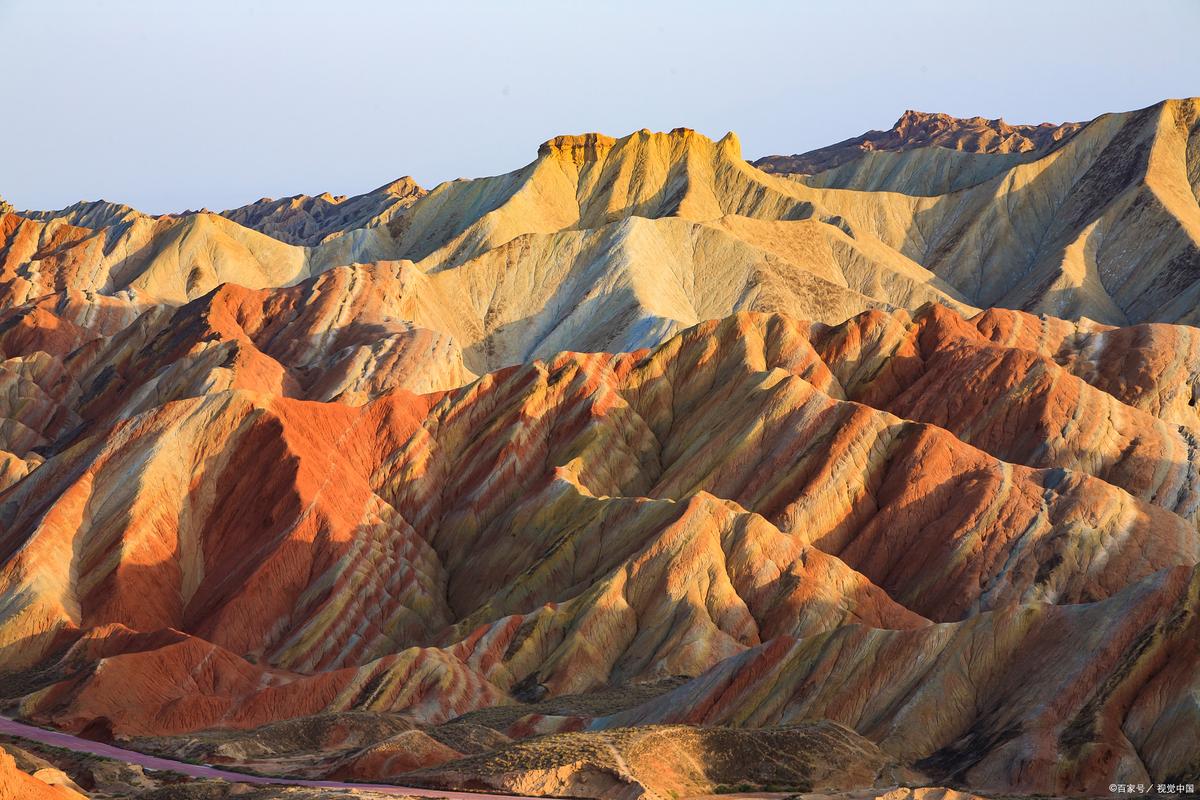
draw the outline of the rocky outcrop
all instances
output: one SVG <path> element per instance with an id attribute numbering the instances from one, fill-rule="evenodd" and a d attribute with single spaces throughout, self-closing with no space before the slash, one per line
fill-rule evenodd
<path id="1" fill-rule="evenodd" d="M 588 161 L 596 161 L 604 157 L 616 143 L 617 139 L 598 133 L 590 133 L 575 136 L 571 135 L 557 136 L 543 143 L 538 150 L 539 157 L 561 157 L 578 164 Z"/>
<path id="2" fill-rule="evenodd" d="M 83 800 L 87 796 L 66 785 L 71 782 L 64 774 L 52 768 L 39 770 L 38 774 L 30 775 L 18 769 L 14 759 L 4 748 L 0 748 L 0 800 Z"/>
<path id="3" fill-rule="evenodd" d="M 805 153 L 788 156 L 766 156 L 751 163 L 769 173 L 813 175 L 832 169 L 874 152 L 899 152 L 932 147 L 977 154 L 1045 153 L 1067 140 L 1081 129 L 1085 123 L 1043 123 L 1036 125 L 1010 125 L 1002 119 L 986 119 L 982 117 L 958 118 L 945 114 L 906 110 L 890 130 L 869 132 L 842 142 Z"/>
<path id="4" fill-rule="evenodd" d="M 410 177 L 406 176 L 364 194 L 352 197 L 336 196 L 325 193 L 315 196 L 300 195 L 276 200 L 265 198 L 241 207 L 221 212 L 221 216 L 290 244 L 312 246 L 351 230 L 387 224 L 403 214 L 404 210 L 428 193 Z"/>

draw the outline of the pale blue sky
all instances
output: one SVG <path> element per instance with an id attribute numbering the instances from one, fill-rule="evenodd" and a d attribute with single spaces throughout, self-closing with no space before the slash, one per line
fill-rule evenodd
<path id="1" fill-rule="evenodd" d="M 571 2 L 309 2 L 305 0 L 141 1 L 0 0 L 0 58 L 5 96 L 0 127 L 0 194 L 20 208 L 58 208 L 80 199 L 117 199 L 151 212 L 231 207 L 268 195 L 363 192 L 407 173 L 429 188 L 447 178 L 503 173 L 533 160 L 538 143 L 558 133 L 692 127 L 712 137 L 737 130 L 747 157 L 807 150 L 875 128 L 888 128 L 905 108 L 1004 118 L 1012 122 L 1077 120 L 1145 106 L 1166 97 L 1200 94 L 1200 0 L 993 3 L 951 2 Z"/>

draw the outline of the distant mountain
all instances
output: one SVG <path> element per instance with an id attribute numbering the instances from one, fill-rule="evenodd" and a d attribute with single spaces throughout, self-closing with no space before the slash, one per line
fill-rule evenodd
<path id="1" fill-rule="evenodd" d="M 327 238 L 352 230 L 384 224 L 427 193 L 410 177 L 403 177 L 368 193 L 352 197 L 335 196 L 325 193 L 314 197 L 302 195 L 276 200 L 266 198 L 238 208 L 221 212 L 222 216 L 291 244 L 315 246 Z"/>
<path id="2" fill-rule="evenodd" d="M 906 110 L 891 129 L 886 131 L 873 130 L 859 136 L 805 153 L 788 156 L 766 156 L 753 161 L 753 165 L 767 172 L 778 174 L 817 174 L 875 152 L 902 152 L 921 148 L 934 147 L 976 154 L 1044 154 L 1067 140 L 1084 127 L 1084 123 L 1043 123 L 1036 125 L 1010 125 L 1002 119 L 957 118 L 944 114 Z"/>

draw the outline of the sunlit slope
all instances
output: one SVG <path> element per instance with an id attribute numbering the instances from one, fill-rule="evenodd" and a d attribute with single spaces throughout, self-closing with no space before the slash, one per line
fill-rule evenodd
<path id="1" fill-rule="evenodd" d="M 913 308 L 932 298 L 956 306 L 1004 306 L 1117 323 L 1193 320 L 1200 209 L 1197 205 L 1197 102 L 1179 99 L 1131 113 L 1105 115 L 1043 148 L 978 153 L 931 145 L 893 151 L 869 151 L 809 179 L 793 180 L 764 173 L 745 162 L 733 134 L 715 142 L 684 128 L 664 134 L 641 131 L 617 140 L 597 134 L 558 137 L 543 145 L 535 161 L 507 175 L 445 183 L 428 193 L 403 180 L 356 198 L 298 198 L 253 204 L 227 215 L 307 246 L 289 245 L 205 212 L 157 219 L 111 203 L 82 204 L 57 212 L 5 218 L 4 291 L 16 303 L 65 287 L 129 294 L 142 301 L 184 302 L 228 281 L 256 288 L 286 285 L 341 264 L 406 259 L 428 274 L 453 271 L 494 254 L 551 297 L 564 278 L 538 272 L 537 261 L 559 257 L 561 249 L 599 248 L 603 271 L 630 283 L 635 294 L 668 296 L 682 261 L 698 289 L 717 282 L 735 287 L 735 297 L 713 309 L 637 309 L 646 326 L 666 318 L 659 337 L 707 315 L 754 309 L 751 298 L 780 284 L 773 273 L 788 272 L 787 283 L 810 285 L 780 310 L 835 321 L 874 304 Z M 774 268 L 759 270 L 765 252 Z"/>

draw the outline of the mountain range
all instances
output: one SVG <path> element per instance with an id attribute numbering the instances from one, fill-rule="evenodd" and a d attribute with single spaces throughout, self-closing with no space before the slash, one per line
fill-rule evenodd
<path id="1" fill-rule="evenodd" d="M 0 204 L 0 693 L 9 715 L 148 752 L 276 774 L 553 796 L 665 798 L 754 789 L 936 800 L 970 791 L 1052 795 L 1103 794 L 1111 783 L 1200 783 L 1200 329 L 1200 99 L 1183 99 L 1080 123 L 1028 126 L 907 111 L 894 126 L 805 154 L 745 161 L 734 133 L 715 141 L 691 130 L 556 136 L 515 172 L 424 188 L 404 177 L 363 195 L 266 198 L 236 209 L 153 216 L 106 200 L 35 212 Z"/>

